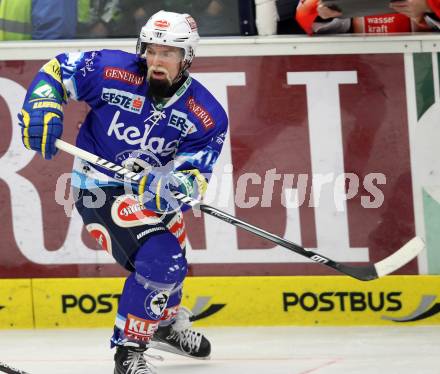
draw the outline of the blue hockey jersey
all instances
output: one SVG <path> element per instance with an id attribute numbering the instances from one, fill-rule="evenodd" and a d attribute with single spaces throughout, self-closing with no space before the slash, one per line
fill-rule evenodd
<path id="1" fill-rule="evenodd" d="M 148 84 L 144 73 L 143 62 L 137 55 L 115 50 L 103 50 L 83 53 L 74 53 L 62 54 L 45 64 L 32 82 L 25 100 L 24 109 L 30 111 L 38 98 L 54 101 L 54 105 L 66 103 L 69 98 L 87 102 L 91 109 L 80 129 L 77 139 L 77 146 L 110 161 L 138 171 L 148 165 L 155 167 L 172 165 L 171 169 L 175 171 L 197 170 L 208 179 L 221 150 L 228 125 L 227 115 L 222 107 L 209 91 L 196 80 L 188 76 L 184 83 L 164 105 L 155 104 L 148 95 Z M 75 187 L 103 186 L 123 183 L 112 172 L 89 165 L 77 158 L 74 165 L 74 177 L 71 182 Z"/>

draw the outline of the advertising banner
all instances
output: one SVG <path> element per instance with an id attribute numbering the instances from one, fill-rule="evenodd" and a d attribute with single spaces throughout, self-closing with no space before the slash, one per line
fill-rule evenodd
<path id="1" fill-rule="evenodd" d="M 308 326 L 323 325 L 375 325 L 402 326 L 440 324 L 440 276 L 418 276 L 389 276 L 373 282 L 360 282 L 344 276 L 316 276 L 190 277 L 185 280 L 183 305 L 193 311 L 195 323 L 201 326 L 266 326 L 289 325 Z M 14 294 L 13 302 L 0 290 L 0 302 L 5 306 L 0 312 L 1 328 L 32 327 L 33 320 L 36 328 L 113 327 L 124 278 L 53 278 L 53 279 L 32 279 L 32 289 L 23 286 L 23 280 L 0 281 L 1 290 L 7 281 L 14 292 L 20 288 L 23 292 Z"/>
<path id="2" fill-rule="evenodd" d="M 35 327 L 42 328 L 98 327 L 111 326 L 114 324 L 118 303 L 124 282 L 124 278 L 81 278 L 77 279 L 67 278 L 57 278 L 53 279 L 33 279 L 32 282 L 34 302 L 35 318 Z"/>
<path id="3" fill-rule="evenodd" d="M 408 109 L 409 104 L 416 106 L 416 88 L 412 57 L 395 54 L 233 57 L 205 57 L 197 59 L 192 69 L 193 77 L 207 86 L 225 108 L 230 121 L 230 128 L 205 201 L 246 221 L 338 261 L 359 264 L 378 261 L 392 253 L 425 228 L 421 180 L 430 173 L 428 166 L 415 173 L 415 169 L 427 156 L 414 151 L 414 124 L 407 122 L 416 109 Z M 73 208 L 69 185 L 72 157 L 60 152 L 53 161 L 45 161 L 22 146 L 16 117 L 31 79 L 46 61 L 0 61 L 0 204 L 3 217 L 0 229 L 0 278 L 93 277 L 124 276 L 125 272 L 87 235 L 79 216 Z M 322 265 L 314 264 L 283 248 L 210 217 L 187 212 L 185 217 L 188 236 L 187 254 L 191 276 L 324 275 L 336 274 Z M 80 124 L 88 111 L 87 104 L 72 102 L 66 106 L 63 139 L 73 144 Z M 428 271 L 414 260 L 399 270 L 398 274 L 415 274 Z M 438 210 L 431 188 L 425 200 L 429 210 Z"/>

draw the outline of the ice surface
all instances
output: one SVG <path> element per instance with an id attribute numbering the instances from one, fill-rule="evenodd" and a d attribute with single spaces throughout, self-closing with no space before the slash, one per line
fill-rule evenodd
<path id="1" fill-rule="evenodd" d="M 213 347 L 211 361 L 195 360 L 153 350 L 150 352 L 161 355 L 166 359 L 162 362 L 153 360 L 159 374 L 206 374 L 344 374 L 440 374 L 440 326 L 407 326 L 398 325 L 390 327 L 292 327 L 210 328 L 202 329 L 211 340 Z M 0 361 L 33 374 L 113 374 L 113 353 L 109 348 L 110 329 L 73 329 L 71 330 L 0 330 Z"/>

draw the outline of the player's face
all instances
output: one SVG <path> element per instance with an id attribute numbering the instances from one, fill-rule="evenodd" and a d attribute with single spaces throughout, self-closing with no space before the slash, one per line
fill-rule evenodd
<path id="1" fill-rule="evenodd" d="M 182 53 L 182 49 L 176 47 L 154 44 L 149 44 L 146 49 L 146 55 L 148 70 L 147 80 L 153 79 L 161 81 L 166 79 L 171 85 L 178 75 L 179 75 L 181 67 L 183 54 Z"/>

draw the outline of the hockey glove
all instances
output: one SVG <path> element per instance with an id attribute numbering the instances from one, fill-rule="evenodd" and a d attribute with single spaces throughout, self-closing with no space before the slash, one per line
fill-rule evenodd
<path id="1" fill-rule="evenodd" d="M 22 141 L 26 148 L 36 151 L 42 155 L 45 159 L 49 160 L 57 153 L 57 149 L 55 146 L 55 140 L 61 137 L 63 129 L 63 115 L 58 111 L 50 111 L 46 109 L 34 109 L 29 113 L 23 109 L 21 113 L 18 115 L 19 123 L 21 127 L 22 137 Z"/>
<path id="2" fill-rule="evenodd" d="M 162 173 L 157 168 L 142 178 L 139 185 L 140 202 L 148 209 L 160 213 L 170 213 L 180 209 L 182 203 L 178 202 L 172 195 L 172 191 L 176 191 L 192 197 L 204 194 L 207 184 L 206 180 L 198 170 L 178 171 L 174 171 L 167 173 Z"/>

